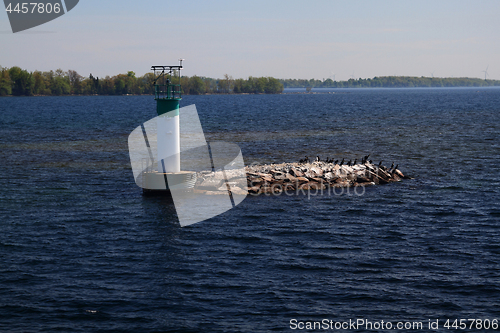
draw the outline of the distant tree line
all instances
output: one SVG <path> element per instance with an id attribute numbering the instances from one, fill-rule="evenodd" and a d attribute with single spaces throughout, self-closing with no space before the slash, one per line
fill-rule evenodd
<path id="1" fill-rule="evenodd" d="M 64 71 L 60 69 L 53 71 L 43 72 L 39 71 L 29 72 L 18 67 L 6 68 L 0 66 L 0 96 L 12 95 L 17 96 L 50 95 L 103 95 L 154 94 L 153 86 L 154 78 L 153 73 L 149 73 L 137 78 L 135 73 L 131 71 L 111 77 L 107 76 L 103 78 L 95 77 L 91 74 L 87 77 L 82 76 L 73 70 Z M 182 93 L 194 95 L 205 94 L 215 94 L 219 93 L 226 94 L 239 94 L 243 93 L 256 94 L 264 93 L 269 94 L 275 94 L 283 92 L 283 84 L 277 79 L 270 77 L 250 77 L 246 79 L 234 79 L 227 74 L 221 79 L 217 79 L 195 76 L 190 77 L 182 76 L 181 81 Z"/>
<path id="2" fill-rule="evenodd" d="M 358 88 L 377 87 L 392 88 L 415 87 L 471 87 L 494 86 L 500 86 L 500 80 L 485 80 L 477 78 L 445 78 L 423 77 L 393 76 L 385 76 L 383 77 L 375 77 L 371 79 L 350 79 L 346 81 L 335 81 L 328 79 L 322 81 L 313 79 L 309 80 L 293 79 L 285 79 L 279 80 L 285 88 Z"/>
<path id="3" fill-rule="evenodd" d="M 390 88 L 411 87 L 469 87 L 500 86 L 500 80 L 485 80 L 477 78 L 445 78 L 423 77 L 394 76 L 376 77 L 369 79 L 350 79 L 346 81 L 334 81 L 330 79 L 323 80 L 285 79 L 280 80 L 272 77 L 250 77 L 246 79 L 234 79 L 227 74 L 221 79 L 217 79 L 199 76 L 181 76 L 182 93 L 191 95 L 210 94 L 240 94 L 244 93 L 253 94 L 275 94 L 283 92 L 283 88 L 355 88 L 378 87 Z M 39 71 L 29 72 L 18 67 L 6 68 L 0 66 L 0 96 L 12 95 L 17 96 L 50 95 L 100 95 L 153 94 L 153 89 L 154 76 L 152 72 L 139 77 L 132 71 L 111 77 L 107 76 L 103 78 L 95 77 L 91 74 L 87 77 L 82 76 L 73 70 L 64 71 L 60 69 L 53 71 L 43 72 Z"/>

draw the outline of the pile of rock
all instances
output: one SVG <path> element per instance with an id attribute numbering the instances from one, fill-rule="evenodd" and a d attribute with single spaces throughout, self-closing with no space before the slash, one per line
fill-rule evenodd
<path id="1" fill-rule="evenodd" d="M 210 172 L 206 171 L 197 174 L 197 179 L 194 190 L 196 192 L 211 195 L 227 195 L 229 190 L 236 195 L 247 195 L 247 179 L 246 168 L 244 169 L 240 169 Z"/>
<path id="2" fill-rule="evenodd" d="M 312 163 L 289 163 L 247 166 L 244 171 L 240 170 L 221 171 L 199 174 L 195 189 L 208 194 L 226 194 L 229 188 L 233 194 L 246 194 L 246 188 L 250 194 L 260 194 L 279 193 L 286 191 L 322 190 L 331 187 L 347 187 L 385 184 L 407 178 L 398 168 L 389 168 L 379 165 L 374 165 L 368 162 L 351 166 L 320 162 Z"/>
<path id="3" fill-rule="evenodd" d="M 248 189 L 250 193 L 274 193 L 291 190 L 299 190 L 324 189 L 330 187 L 345 187 L 384 184 L 391 182 L 398 181 L 405 177 L 401 171 L 397 169 L 388 169 L 383 166 L 377 166 L 370 163 L 360 164 L 351 166 L 320 162 L 314 162 L 305 164 L 293 163 L 287 163 L 275 165 L 251 166 L 247 168 Z"/>

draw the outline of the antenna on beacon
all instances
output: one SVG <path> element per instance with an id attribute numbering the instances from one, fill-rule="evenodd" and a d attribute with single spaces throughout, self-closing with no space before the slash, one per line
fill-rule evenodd
<path id="1" fill-rule="evenodd" d="M 183 70 L 182 62 L 186 59 L 180 58 L 179 61 L 180 65 L 179 66 L 179 80 L 181 76 L 180 73 L 182 68 Z"/>

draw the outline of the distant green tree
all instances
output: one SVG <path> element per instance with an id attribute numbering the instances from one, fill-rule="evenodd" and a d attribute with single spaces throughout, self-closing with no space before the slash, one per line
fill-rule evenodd
<path id="1" fill-rule="evenodd" d="M 129 94 L 136 94 L 140 93 L 138 87 L 137 79 L 133 71 L 130 71 L 125 74 L 120 74 L 113 77 L 112 79 L 114 83 L 114 92 L 113 89 L 108 89 L 111 90 L 108 94 L 122 95 Z"/>
<path id="2" fill-rule="evenodd" d="M 146 74 L 139 78 L 138 79 L 138 84 L 140 88 L 141 93 L 146 94 L 154 94 L 153 81 L 154 83 L 154 74 L 152 73 L 146 73 Z"/>
<path id="3" fill-rule="evenodd" d="M 141 93 L 137 78 L 136 77 L 135 73 L 132 71 L 128 71 L 125 80 L 126 88 L 126 93 L 129 94 L 139 94 Z"/>
<path id="4" fill-rule="evenodd" d="M 83 90 L 82 89 L 82 83 L 83 77 L 80 75 L 74 70 L 68 70 L 68 76 L 71 88 L 71 92 L 74 94 L 82 94 Z"/>
<path id="5" fill-rule="evenodd" d="M 35 82 L 34 85 L 34 89 L 33 93 L 36 95 L 44 95 L 46 92 L 45 79 L 44 81 L 43 73 L 39 72 L 40 71 L 36 71 L 34 72 L 33 73 L 33 77 Z"/>
<path id="6" fill-rule="evenodd" d="M 102 79 L 98 79 L 98 93 L 102 95 L 112 95 L 116 94 L 115 85 L 115 77 L 106 76 L 106 77 Z"/>
<path id="7" fill-rule="evenodd" d="M 54 74 L 53 79 L 53 80 L 50 87 L 53 95 L 66 95 L 71 93 L 71 88 L 70 81 L 68 75 L 68 73 L 63 71 L 62 69 L 57 69 Z"/>
<path id="8" fill-rule="evenodd" d="M 126 85 L 124 79 L 118 76 L 114 78 L 114 94 L 117 95 L 121 95 L 125 93 L 126 93 Z"/>
<path id="9" fill-rule="evenodd" d="M 10 78 L 8 69 L 0 66 L 0 96 L 12 95 L 12 82 Z"/>
<path id="10" fill-rule="evenodd" d="M 89 78 L 90 82 L 89 86 L 89 90 L 90 94 L 96 94 L 100 92 L 100 88 L 99 79 L 98 77 L 94 77 L 90 72 Z"/>
<path id="11" fill-rule="evenodd" d="M 277 79 L 270 77 L 268 78 L 267 79 L 267 83 L 265 87 L 265 92 L 269 94 L 275 94 L 283 92 L 283 85 Z"/>
<path id="12" fill-rule="evenodd" d="M 66 95 L 71 93 L 71 87 L 68 79 L 63 77 L 55 77 L 53 82 L 51 86 L 51 89 L 52 95 Z"/>
<path id="13" fill-rule="evenodd" d="M 199 77 L 198 76 L 194 76 L 189 79 L 189 94 L 193 95 L 197 95 L 204 94 L 205 92 L 205 84 L 203 80 Z"/>
<path id="14" fill-rule="evenodd" d="M 322 87 L 327 88 L 335 87 L 334 86 L 334 81 L 331 79 L 329 78 L 324 81 L 323 82 Z"/>
<path id="15" fill-rule="evenodd" d="M 190 88 L 190 78 L 186 76 L 182 76 L 180 81 L 182 94 L 189 94 Z"/>
<path id="16" fill-rule="evenodd" d="M 254 85 L 255 81 L 253 77 L 249 77 L 248 79 L 243 81 L 242 90 L 243 93 L 254 93 Z"/>
<path id="17" fill-rule="evenodd" d="M 240 94 L 240 93 L 244 93 L 244 87 L 245 83 L 243 79 L 235 79 L 233 85 L 233 93 Z"/>
<path id="18" fill-rule="evenodd" d="M 254 93 L 263 93 L 265 92 L 265 88 L 267 83 L 267 79 L 265 77 L 261 77 L 254 80 Z"/>
<path id="19" fill-rule="evenodd" d="M 233 86 L 234 81 L 232 77 L 227 74 L 225 74 L 223 79 L 218 79 L 218 91 L 221 93 L 225 93 L 227 94 L 232 92 Z"/>
<path id="20" fill-rule="evenodd" d="M 210 94 L 215 92 L 217 91 L 217 87 L 216 80 L 209 78 L 203 77 L 203 79 L 205 86 L 205 92 Z"/>
<path id="21" fill-rule="evenodd" d="M 12 94 L 16 96 L 23 96 L 21 95 L 30 96 L 33 94 L 34 83 L 34 79 L 32 75 L 27 71 L 16 66 L 9 69 L 9 76 L 13 83 L 12 86 Z"/>

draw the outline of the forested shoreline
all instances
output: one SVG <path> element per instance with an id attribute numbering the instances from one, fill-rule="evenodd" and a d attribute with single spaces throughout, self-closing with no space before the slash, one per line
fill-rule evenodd
<path id="1" fill-rule="evenodd" d="M 154 92 L 153 87 L 154 77 L 153 73 L 148 73 L 138 78 L 135 73 L 131 71 L 111 77 L 107 76 L 103 78 L 96 77 L 91 74 L 87 77 L 82 76 L 73 70 L 64 71 L 61 69 L 45 72 L 38 71 L 30 72 L 15 66 L 10 68 L 0 67 L 0 96 L 30 96 L 43 95 L 47 96 L 74 95 L 136 95 L 147 94 L 151 96 Z M 239 94 L 243 93 L 254 94 L 277 94 L 283 92 L 283 84 L 277 79 L 270 77 L 250 77 L 246 79 L 234 79 L 227 74 L 221 79 L 217 79 L 195 76 L 189 77 L 185 76 L 181 77 L 181 83 L 182 93 L 191 95 L 210 94 Z"/>
<path id="2" fill-rule="evenodd" d="M 282 93 L 284 88 L 347 88 L 378 88 L 429 87 L 471 87 L 500 86 L 500 80 L 485 80 L 477 78 L 443 78 L 398 76 L 376 77 L 369 79 L 350 79 L 346 81 L 334 81 L 330 79 L 323 80 L 279 79 L 271 77 L 254 77 L 234 79 L 227 74 L 222 78 L 217 79 L 197 76 L 181 76 L 182 93 L 188 95 L 213 94 L 277 94 Z M 75 95 L 139 95 L 143 94 L 152 95 L 154 77 L 153 73 L 147 73 L 138 78 L 134 72 L 129 71 L 125 74 L 119 74 L 112 77 L 108 76 L 101 78 L 91 75 L 84 77 L 73 70 L 64 71 L 61 69 L 45 72 L 38 71 L 30 72 L 19 67 L 4 68 L 0 66 L 0 96 L 33 96 L 42 95 L 46 96 Z"/>
<path id="3" fill-rule="evenodd" d="M 279 81 L 284 84 L 284 88 L 389 88 L 422 87 L 473 87 L 496 86 L 500 86 L 500 80 L 488 80 L 477 78 L 449 78 L 427 77 L 393 76 L 386 76 L 364 79 L 350 79 L 346 81 L 335 81 L 328 79 L 322 81 L 313 79 L 309 80 L 293 79 L 285 79 Z"/>

